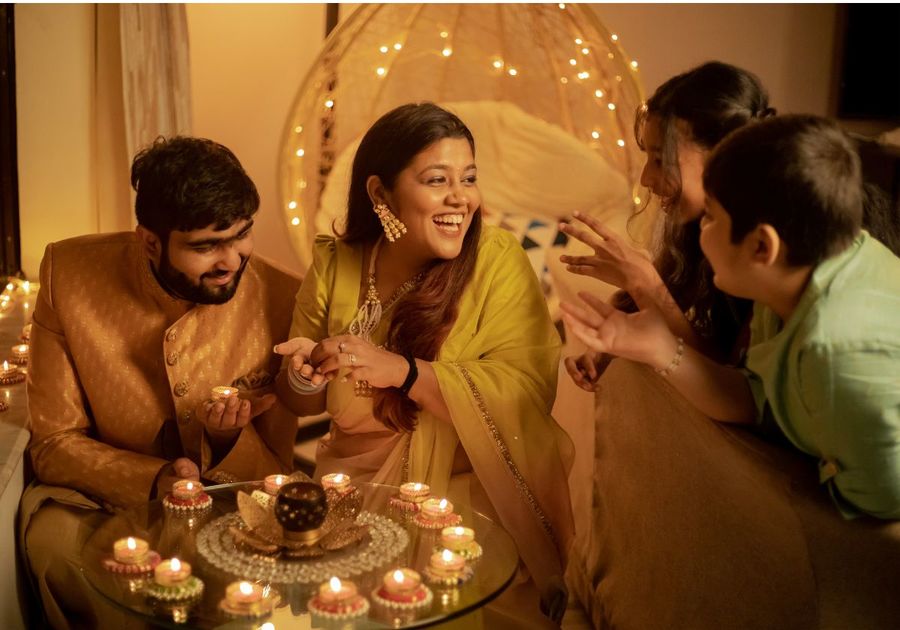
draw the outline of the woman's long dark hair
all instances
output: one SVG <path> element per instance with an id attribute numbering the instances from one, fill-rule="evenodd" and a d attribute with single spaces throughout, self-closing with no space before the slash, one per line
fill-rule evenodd
<path id="1" fill-rule="evenodd" d="M 635 134 L 638 144 L 643 148 L 643 127 L 650 116 L 659 124 L 662 140 L 662 169 L 674 194 L 662 202 L 675 208 L 680 200 L 681 184 L 677 151 L 679 132 L 687 131 L 691 136 L 685 138 L 706 149 L 711 149 L 729 133 L 755 119 L 774 115 L 775 111 L 769 107 L 767 94 L 757 77 L 748 71 L 720 62 L 709 62 L 670 79 L 661 85 L 636 115 Z M 686 223 L 678 223 L 678 212 L 672 211 L 665 214 L 654 263 L 674 300 L 687 315 L 697 334 L 710 341 L 722 359 L 730 354 L 751 307 L 750 302 L 729 299 L 712 284 L 713 273 L 699 246 L 699 218 Z M 620 293 L 616 298 L 617 306 L 626 310 L 638 310 L 630 296 Z M 682 122 L 681 131 L 677 127 L 678 120 Z"/>
<path id="2" fill-rule="evenodd" d="M 432 103 L 425 102 L 400 106 L 381 117 L 364 136 L 354 158 L 349 192 L 347 227 L 341 239 L 350 244 L 373 245 L 383 233 L 381 223 L 373 210 L 366 186 L 368 177 L 377 175 L 386 189 L 393 190 L 398 174 L 421 152 L 437 141 L 448 138 L 465 138 L 475 155 L 475 143 L 471 132 L 458 117 Z M 481 231 L 481 211 L 476 211 L 465 236 L 460 254 L 454 259 L 435 261 L 426 271 L 423 280 L 397 304 L 387 336 L 387 346 L 393 351 L 428 361 L 435 359 L 458 314 L 458 303 L 473 274 Z M 395 388 L 375 389 L 373 403 L 374 415 L 387 427 L 396 431 L 410 431 L 414 429 L 419 408 L 415 402 Z"/>

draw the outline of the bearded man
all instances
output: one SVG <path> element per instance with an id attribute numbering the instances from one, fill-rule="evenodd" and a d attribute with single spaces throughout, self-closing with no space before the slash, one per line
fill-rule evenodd
<path id="1" fill-rule="evenodd" d="M 110 620 L 77 571 L 80 547 L 110 509 L 139 505 L 167 493 L 176 479 L 187 478 L 224 482 L 255 479 L 290 470 L 297 422 L 270 393 L 281 362 L 272 345 L 287 338 L 300 279 L 253 254 L 253 219 L 260 203 L 257 189 L 232 152 L 218 143 L 197 138 L 160 139 L 135 157 L 131 171 L 137 222 L 136 232 L 90 235 L 49 244 L 40 267 L 41 286 L 33 317 L 28 402 L 32 435 L 29 449 L 36 480 L 24 493 L 20 510 L 20 534 L 47 619 L 53 627 L 108 625 Z M 211 402 L 211 388 L 224 385 L 240 387 L 240 398 Z"/>

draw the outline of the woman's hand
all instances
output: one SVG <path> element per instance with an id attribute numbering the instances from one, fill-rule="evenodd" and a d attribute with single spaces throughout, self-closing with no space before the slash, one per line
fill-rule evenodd
<path id="1" fill-rule="evenodd" d="M 311 339 L 303 337 L 296 337 L 275 346 L 273 350 L 278 354 L 291 357 L 290 364 L 290 368 L 298 372 L 301 376 L 310 381 L 312 385 L 317 387 L 327 380 L 325 375 L 316 370 L 311 358 L 317 343 Z"/>
<path id="2" fill-rule="evenodd" d="M 198 405 L 194 412 L 193 417 L 203 425 L 209 433 L 219 433 L 230 434 L 248 424 L 257 416 L 271 408 L 276 400 L 276 396 L 272 394 L 266 394 L 262 396 L 243 399 L 234 396 L 224 401 L 205 400 Z"/>
<path id="3" fill-rule="evenodd" d="M 575 384 L 582 389 L 589 392 L 595 392 L 597 389 L 597 381 L 608 365 L 611 358 L 608 354 L 595 352 L 590 350 L 577 357 L 567 357 L 564 362 L 567 371 Z"/>
<path id="4" fill-rule="evenodd" d="M 326 339 L 319 343 L 312 352 L 310 359 L 318 374 L 330 380 L 337 375 L 338 370 L 346 368 L 350 370 L 346 378 L 358 381 L 367 381 L 370 386 L 379 388 L 400 387 L 406 379 L 409 369 L 409 365 L 404 357 L 376 346 L 356 336 L 350 335 L 341 335 Z"/>
<path id="5" fill-rule="evenodd" d="M 606 353 L 648 364 L 655 368 L 665 368 L 678 345 L 675 337 L 670 331 L 660 311 L 652 307 L 629 315 L 585 292 L 580 292 L 579 296 L 585 301 L 586 307 L 562 303 L 563 316 L 568 328 L 591 350 L 600 353 Z"/>
<path id="6" fill-rule="evenodd" d="M 650 294 L 663 283 L 657 271 L 645 253 L 628 245 L 619 235 L 605 227 L 602 223 L 593 217 L 576 212 L 573 217 L 584 223 L 590 230 L 572 224 L 560 223 L 560 230 L 594 249 L 594 255 L 586 256 L 575 256 L 563 255 L 559 259 L 567 265 L 567 270 L 573 273 L 593 277 L 625 290 L 637 301 L 637 294 Z"/>

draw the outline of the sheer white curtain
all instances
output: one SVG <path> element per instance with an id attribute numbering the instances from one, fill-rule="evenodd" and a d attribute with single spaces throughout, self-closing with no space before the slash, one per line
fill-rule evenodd
<path id="1" fill-rule="evenodd" d="M 129 157 L 160 135 L 189 134 L 191 130 L 191 113 L 189 47 L 186 11 L 184 4 L 121 4 L 120 9 L 120 32 L 126 141 Z"/>

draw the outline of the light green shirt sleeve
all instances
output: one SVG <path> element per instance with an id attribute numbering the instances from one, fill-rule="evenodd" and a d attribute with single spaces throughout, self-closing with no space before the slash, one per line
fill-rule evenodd
<path id="1" fill-rule="evenodd" d="M 799 358 L 798 386 L 801 401 L 806 406 L 810 418 L 817 419 L 820 429 L 819 435 L 807 436 L 817 443 L 824 460 L 820 466 L 820 476 L 843 515 L 849 519 L 864 513 L 881 518 L 900 518 L 900 367 L 898 350 L 879 346 L 833 347 L 822 343 L 805 348 Z"/>

